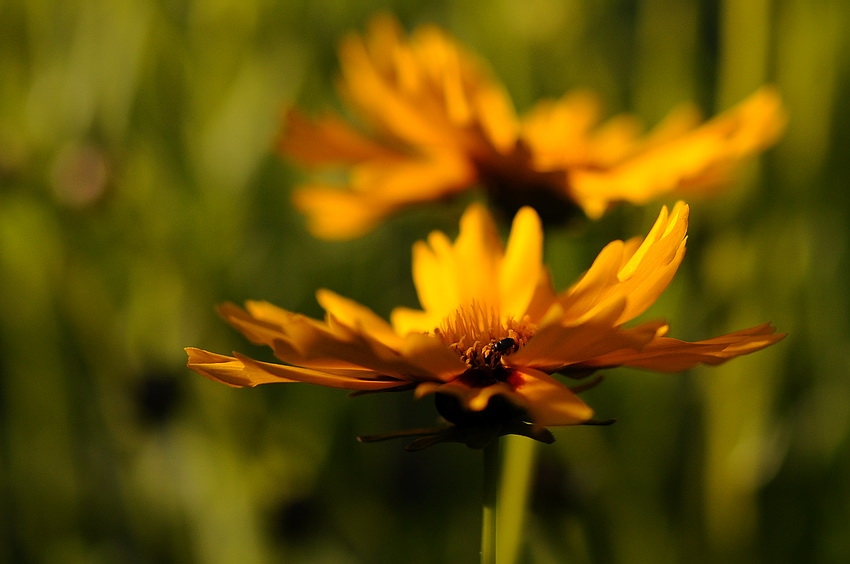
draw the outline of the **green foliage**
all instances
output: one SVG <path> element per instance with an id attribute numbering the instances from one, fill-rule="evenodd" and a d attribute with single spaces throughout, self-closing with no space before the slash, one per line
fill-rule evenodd
<path id="1" fill-rule="evenodd" d="M 323 286 L 360 301 L 385 316 L 395 304 L 415 305 L 409 273 L 411 243 L 435 228 L 454 232 L 462 203 L 406 213 L 361 240 L 344 243 L 315 242 L 288 202 L 301 173 L 271 150 L 283 107 L 296 102 L 314 111 L 334 104 L 335 42 L 378 10 L 394 10 L 407 27 L 430 21 L 445 27 L 488 61 L 520 108 L 580 85 L 598 89 L 612 111 L 630 110 L 653 122 L 679 101 L 696 100 L 708 111 L 724 109 L 767 81 L 779 85 L 792 119 L 786 136 L 722 198 L 692 204 L 688 257 L 675 282 L 649 314 L 671 319 L 674 336 L 695 340 L 769 320 L 790 336 L 778 346 L 720 367 L 671 376 L 618 371 L 585 396 L 601 418 L 618 418 L 615 426 L 559 429 L 555 445 L 541 447 L 522 557 L 528 562 L 837 562 L 850 560 L 846 528 L 850 507 L 850 379 L 848 200 L 848 9 L 843 0 L 735 3 L 607 0 L 462 2 L 214 1 L 73 0 L 65 2 L 6 0 L 0 11 L 0 562 L 471 562 L 479 549 L 480 453 L 450 444 L 409 455 L 396 443 L 358 444 L 354 436 L 433 424 L 433 407 L 401 393 L 348 399 L 340 392 L 297 385 L 234 391 L 185 370 L 184 345 L 261 355 L 214 316 L 214 303 L 261 298 L 310 315 L 321 315 L 312 293 Z M 609 239 L 644 233 L 659 210 L 626 208 L 578 231 L 551 233 L 546 252 L 560 288 L 569 283 Z"/>

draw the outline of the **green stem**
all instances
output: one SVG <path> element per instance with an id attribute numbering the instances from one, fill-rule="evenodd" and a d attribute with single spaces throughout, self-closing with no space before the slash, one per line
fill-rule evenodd
<path id="1" fill-rule="evenodd" d="M 497 524 L 497 499 L 500 482 L 500 473 L 501 467 L 499 453 L 499 439 L 497 438 L 484 448 L 483 491 L 483 502 L 481 548 L 481 564 L 495 564 L 496 560 Z"/>
<path id="2" fill-rule="evenodd" d="M 517 562 L 522 548 L 524 522 L 527 512 L 528 501 L 536 463 L 537 443 L 524 437 L 509 434 L 505 439 L 501 481 L 498 495 L 500 500 L 497 527 L 500 532 L 499 545 L 499 559 L 502 564 L 513 564 Z"/>

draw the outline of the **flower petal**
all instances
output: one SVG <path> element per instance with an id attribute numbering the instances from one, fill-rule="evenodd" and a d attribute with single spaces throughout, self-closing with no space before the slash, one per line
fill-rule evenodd
<path id="1" fill-rule="evenodd" d="M 571 177 L 572 193 L 590 217 L 599 217 L 611 202 L 625 200 L 639 205 L 675 189 L 696 189 L 718 184 L 743 159 L 765 148 L 776 140 L 784 128 L 786 120 L 778 94 L 774 89 L 765 86 L 735 107 L 687 133 L 663 143 L 648 143 L 644 150 L 607 170 L 577 169 Z"/>
<path id="2" fill-rule="evenodd" d="M 401 158 L 402 154 L 377 142 L 357 131 L 339 118 L 330 114 L 311 120 L 295 109 L 286 113 L 284 130 L 278 142 L 278 149 L 283 153 L 309 166 L 340 164 L 352 164 L 372 159 L 389 160 Z"/>
<path id="3" fill-rule="evenodd" d="M 409 364 L 420 368 L 420 373 L 427 373 L 430 378 L 435 378 L 442 381 L 447 381 L 457 377 L 468 368 L 458 355 L 448 348 L 441 339 L 430 334 L 418 333 L 411 333 L 406 335 L 404 344 L 401 350 L 405 362 Z"/>
<path id="4" fill-rule="evenodd" d="M 493 396 L 499 395 L 503 396 L 515 405 L 527 411 L 533 423 L 540 426 L 580 424 L 592 418 L 593 410 L 565 386 L 547 374 L 533 369 L 522 369 L 514 372 L 511 378 L 511 384 L 500 382 L 484 387 L 469 386 L 460 379 L 441 384 L 431 383 L 420 384 L 416 389 L 415 396 L 420 398 L 427 394 L 438 393 L 450 394 L 459 399 L 462 405 L 470 411 L 483 411 Z"/>
<path id="5" fill-rule="evenodd" d="M 644 324 L 632 329 L 622 329 L 615 324 L 624 306 L 624 301 L 609 303 L 606 309 L 599 310 L 595 316 L 575 325 L 565 325 L 558 323 L 549 323 L 539 328 L 522 350 L 502 359 L 507 366 L 521 370 L 532 367 L 549 373 L 559 371 L 568 366 L 583 363 L 588 360 L 615 351 L 625 349 L 639 349 L 651 341 L 656 335 L 661 322 Z"/>
<path id="6" fill-rule="evenodd" d="M 504 252 L 494 223 L 486 208 L 479 204 L 472 204 L 462 216 L 459 236 L 453 245 L 442 232 L 432 232 L 426 243 L 418 241 L 413 250 L 413 278 L 422 307 L 433 319 L 441 320 L 460 307 L 474 302 L 495 306 L 499 303 L 499 277 L 498 266 Z M 401 318 L 406 317 L 408 323 L 413 320 L 409 313 L 393 313 L 393 326 L 401 333 Z M 432 331 L 437 324 L 422 329 Z"/>
<path id="7" fill-rule="evenodd" d="M 312 184 L 299 187 L 293 194 L 293 205 L 307 217 L 307 228 L 312 235 L 319 238 L 331 240 L 346 240 L 361 236 L 373 229 L 395 206 L 373 202 L 352 192 L 320 184 Z"/>
<path id="8" fill-rule="evenodd" d="M 605 247 L 586 274 L 562 295 L 560 300 L 564 308 L 566 317 L 579 318 L 598 308 L 605 308 L 607 302 L 625 299 L 626 305 L 616 323 L 621 324 L 644 312 L 668 285 L 684 257 L 688 214 L 688 206 L 680 201 L 674 207 L 671 213 L 664 207 L 650 232 L 639 246 L 636 240 L 627 242 L 615 241 Z"/>
<path id="9" fill-rule="evenodd" d="M 526 410 L 535 424 L 543 426 L 574 425 L 584 423 L 593 417 L 593 410 L 574 393 L 551 376 L 541 371 L 528 368 L 518 369 L 518 375 L 522 382 L 505 395 Z"/>
<path id="10" fill-rule="evenodd" d="M 485 207 L 477 202 L 468 207 L 461 219 L 460 232 L 454 244 L 454 260 L 461 292 L 459 305 L 476 303 L 499 307 L 498 281 L 499 277 L 499 267 L 504 251 L 498 232 L 492 217 Z"/>
<path id="11" fill-rule="evenodd" d="M 370 23 L 369 42 L 384 42 L 385 46 L 378 49 L 369 49 L 363 39 L 355 35 L 348 36 L 340 45 L 339 55 L 343 77 L 340 88 L 370 121 L 379 126 L 394 137 L 414 146 L 452 146 L 456 141 L 446 134 L 445 121 L 436 116 L 423 113 L 421 108 L 409 102 L 409 93 L 400 92 L 385 73 L 392 61 L 382 61 L 378 54 L 391 55 L 396 49 L 403 49 L 399 35 L 391 27 L 397 29 L 397 24 L 389 18 L 376 18 Z M 397 57 L 396 61 L 405 60 Z"/>
<path id="12" fill-rule="evenodd" d="M 417 386 L 415 393 L 417 399 L 433 393 L 442 393 L 449 394 L 459 399 L 463 407 L 468 410 L 478 412 L 484 410 L 493 396 L 498 395 L 508 395 L 512 389 L 506 384 L 502 382 L 483 387 L 476 387 L 467 385 L 458 379 L 442 383 L 424 383 Z"/>
<path id="13" fill-rule="evenodd" d="M 352 372 L 360 377 L 350 375 L 336 374 L 303 368 L 255 361 L 236 353 L 235 358 L 194 348 L 185 348 L 189 358 L 187 365 L 192 370 L 210 379 L 235 387 L 253 387 L 261 384 L 302 382 L 331 387 L 358 390 L 380 390 L 409 385 L 406 381 L 378 377 L 372 372 Z"/>
<path id="14" fill-rule="evenodd" d="M 640 350 L 624 349 L 604 354 L 581 364 L 588 367 L 602 367 L 625 366 L 663 372 L 677 372 L 689 369 L 699 364 L 717 365 L 733 358 L 760 350 L 785 338 L 785 333 L 775 333 L 775 328 L 768 323 L 697 342 L 688 342 L 665 337 L 655 339 Z"/>
<path id="15" fill-rule="evenodd" d="M 338 321 L 363 334 L 367 334 L 376 339 L 389 348 L 400 349 L 404 341 L 387 322 L 368 308 L 326 289 L 319 289 L 316 294 L 317 300 L 324 309 Z"/>
<path id="16" fill-rule="evenodd" d="M 531 208 L 525 207 L 518 212 L 514 219 L 506 250 L 500 265 L 498 281 L 499 302 L 503 318 L 508 315 L 519 318 L 526 313 L 538 287 L 542 267 L 543 235 L 542 225 L 538 216 Z"/>
<path id="17" fill-rule="evenodd" d="M 589 157 L 588 137 L 590 129 L 598 122 L 601 106 L 598 97 L 589 91 L 581 90 L 568 93 L 558 100 L 545 100 L 538 102 L 522 120 L 522 139 L 530 148 L 533 155 L 535 165 L 542 170 L 550 170 L 560 167 L 580 166 L 585 164 Z"/>

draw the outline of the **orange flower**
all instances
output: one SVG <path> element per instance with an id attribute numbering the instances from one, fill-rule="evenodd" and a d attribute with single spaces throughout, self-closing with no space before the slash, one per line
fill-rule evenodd
<path id="1" fill-rule="evenodd" d="M 542 260 L 543 235 L 540 219 L 531 208 L 522 208 L 515 218 L 507 246 L 503 248 L 493 221 L 483 205 L 472 205 L 462 216 L 459 238 L 453 243 L 441 232 L 435 232 L 413 248 L 413 276 L 422 309 L 396 308 L 389 323 L 365 307 L 329 291 L 320 289 L 316 297 L 328 314 L 322 322 L 261 302 L 248 302 L 244 309 L 229 303 L 219 308 L 222 316 L 254 343 L 268 345 L 284 364 L 260 362 L 236 353 L 231 357 L 188 347 L 189 367 L 204 376 L 237 387 L 280 382 L 302 382 L 363 392 L 413 389 L 416 397 L 436 393 L 438 411 L 454 425 L 450 439 L 479 445 L 494 434 L 517 433 L 548 441 L 544 427 L 590 423 L 593 411 L 552 373 L 581 378 L 600 368 L 624 365 L 663 371 L 681 371 L 700 363 L 716 364 L 763 348 L 783 338 L 768 324 L 695 343 L 665 337 L 669 326 L 657 320 L 627 328 L 623 325 L 645 311 L 669 283 L 684 256 L 688 207 L 679 202 L 669 214 L 665 207 L 645 240 L 614 241 L 604 248 L 591 267 L 570 289 L 556 294 Z"/>
<path id="2" fill-rule="evenodd" d="M 636 118 L 621 115 L 599 124 L 600 102 L 588 92 L 573 92 L 556 101 L 542 101 L 520 121 L 503 87 L 492 79 L 482 64 L 435 26 L 418 27 L 407 40 L 395 19 L 384 15 L 373 19 L 365 36 L 350 35 L 340 46 L 341 94 L 361 120 L 359 128 L 331 114 L 312 120 L 294 110 L 288 113 L 278 149 L 295 160 L 312 167 L 343 166 L 348 173 L 345 187 L 317 181 L 302 187 L 294 195 L 295 205 L 307 215 L 310 232 L 322 238 L 345 239 L 363 235 L 388 215 L 405 206 L 444 198 L 480 185 L 511 215 L 523 205 L 533 205 L 545 220 L 561 220 L 577 206 L 592 218 L 600 217 L 612 203 L 625 200 L 640 205 L 667 193 L 712 189 L 720 184 L 742 159 L 763 149 L 777 140 L 785 121 L 778 93 L 765 86 L 736 107 L 701 125 L 696 111 L 691 107 L 675 110 L 653 131 L 642 137 Z"/>

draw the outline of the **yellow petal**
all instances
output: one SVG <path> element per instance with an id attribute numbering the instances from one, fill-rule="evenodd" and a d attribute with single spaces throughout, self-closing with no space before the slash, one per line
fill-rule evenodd
<path id="1" fill-rule="evenodd" d="M 566 317 L 579 318 L 610 301 L 625 300 L 626 305 L 616 323 L 620 324 L 632 319 L 647 309 L 667 286 L 681 263 L 685 250 L 688 210 L 687 205 L 679 201 L 670 214 L 664 206 L 648 236 L 638 245 L 636 241 L 627 242 L 615 241 L 605 247 L 586 274 L 561 296 L 561 301 Z"/>
<path id="2" fill-rule="evenodd" d="M 409 364 L 420 368 L 419 373 L 427 374 L 429 378 L 444 381 L 452 380 L 464 372 L 468 367 L 455 352 L 449 349 L 441 339 L 430 334 L 418 333 L 409 333 L 405 338 L 401 352 L 405 362 Z"/>
<path id="3" fill-rule="evenodd" d="M 593 415 L 593 410 L 568 388 L 546 373 L 528 368 L 519 370 L 522 383 L 505 396 L 527 410 L 534 423 L 541 426 L 555 426 L 580 424 L 589 420 Z"/>
<path id="4" fill-rule="evenodd" d="M 499 235 L 492 217 L 483 205 L 476 203 L 469 206 L 461 218 L 459 235 L 454 245 L 454 258 L 462 304 L 470 304 L 474 302 L 499 307 L 499 296 L 498 287 L 499 273 L 498 268 L 504 252 Z"/>
<path id="5" fill-rule="evenodd" d="M 498 153 L 507 154 L 515 148 L 519 134 L 519 125 L 516 115 L 509 97 L 503 88 L 499 85 L 480 82 L 477 87 L 472 103 L 474 104 L 475 113 L 481 132 Z"/>
<path id="6" fill-rule="evenodd" d="M 227 302 L 217 308 L 219 315 L 243 334 L 249 340 L 255 344 L 269 345 L 278 339 L 286 337 L 280 328 L 290 319 L 296 315 L 266 303 L 263 304 L 278 311 L 274 311 L 275 317 L 260 317 L 251 315 L 235 304 Z"/>
<path id="7" fill-rule="evenodd" d="M 400 93 L 381 71 L 382 63 L 379 56 L 373 54 L 384 50 L 378 49 L 368 50 L 362 39 L 356 36 L 350 36 L 341 43 L 339 55 L 343 78 L 340 88 L 372 123 L 376 124 L 396 138 L 414 146 L 453 146 L 456 142 L 447 132 L 445 120 L 433 119 L 437 116 L 427 116 L 414 104 L 409 103 L 409 99 Z"/>
<path id="8" fill-rule="evenodd" d="M 588 91 L 582 90 L 568 93 L 558 100 L 544 100 L 538 103 L 522 119 L 522 139 L 531 149 L 535 164 L 540 170 L 549 170 L 559 167 L 571 167 L 587 163 L 589 158 L 588 135 L 591 128 L 599 120 L 600 104 L 597 96 Z"/>
<path id="9" fill-rule="evenodd" d="M 421 305 L 429 314 L 441 319 L 460 307 L 474 302 L 499 307 L 499 266 L 504 252 L 496 228 L 490 215 L 481 204 L 473 204 L 466 210 L 461 219 L 460 234 L 453 245 L 441 231 L 430 234 L 427 244 L 419 241 L 414 247 L 413 260 L 413 275 Z M 393 323 L 397 331 L 401 329 L 396 323 L 405 313 L 395 314 Z"/>
<path id="10" fill-rule="evenodd" d="M 293 193 L 293 202 L 296 208 L 307 216 L 307 227 L 311 234 L 317 238 L 333 240 L 346 240 L 361 236 L 368 232 L 391 211 L 391 207 L 374 203 L 353 193 L 322 185 L 308 185 L 300 188 Z"/>
<path id="11" fill-rule="evenodd" d="M 322 307 L 337 320 L 357 331 L 371 336 L 389 348 L 400 349 L 404 341 L 387 322 L 369 309 L 351 300 L 326 289 L 319 289 L 316 294 L 317 300 Z"/>
<path id="12" fill-rule="evenodd" d="M 499 300 L 503 318 L 509 316 L 519 319 L 525 314 L 538 287 L 542 267 L 543 233 L 542 226 L 539 218 L 533 209 L 527 207 L 521 209 L 515 217 L 505 253 L 501 262 L 498 280 Z"/>
<path id="13" fill-rule="evenodd" d="M 394 329 L 398 334 L 403 335 L 414 332 L 429 332 L 440 326 L 441 323 L 445 316 L 429 311 L 416 310 L 404 307 L 397 307 L 391 313 L 390 317 L 391 323 Z"/>
<path id="14" fill-rule="evenodd" d="M 622 323 L 632 319 L 644 312 L 658 297 L 669 284 L 676 272 L 684 256 L 689 212 L 688 206 L 682 202 L 677 202 L 668 218 L 662 213 L 648 236 L 618 273 L 619 289 L 628 298 L 627 307 L 618 322 Z"/>
<path id="15" fill-rule="evenodd" d="M 578 202 L 590 217 L 597 217 L 605 211 L 609 203 L 622 200 L 641 204 L 675 189 L 705 188 L 723 178 L 743 159 L 774 143 L 783 130 L 786 120 L 779 97 L 774 89 L 765 87 L 734 108 L 693 130 L 663 143 L 649 142 L 641 151 L 606 170 L 575 170 L 571 178 L 571 189 Z"/>

